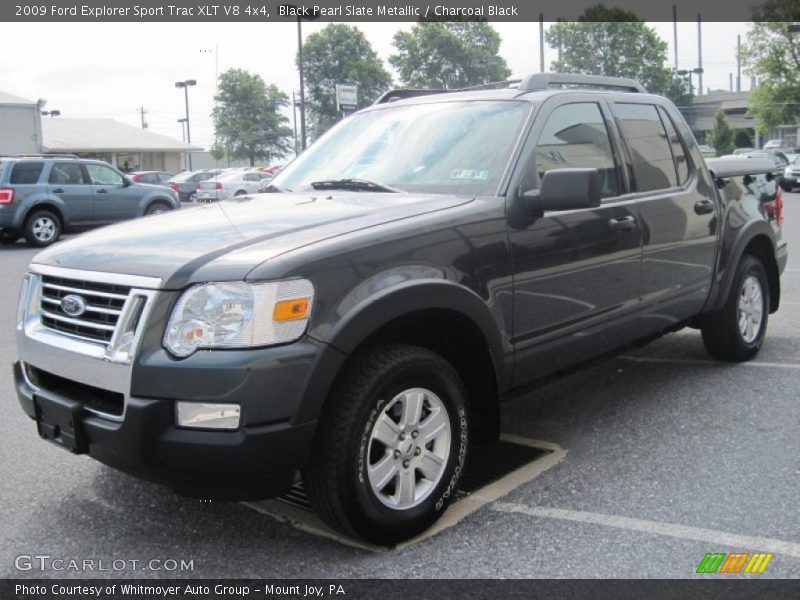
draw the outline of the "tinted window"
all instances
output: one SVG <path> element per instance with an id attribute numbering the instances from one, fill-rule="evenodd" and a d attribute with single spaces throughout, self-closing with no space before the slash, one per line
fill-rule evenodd
<path id="1" fill-rule="evenodd" d="M 552 169 L 575 168 L 596 168 L 600 172 L 603 198 L 619 195 L 619 190 L 616 163 L 610 141 L 608 131 L 599 106 L 594 103 L 574 103 L 558 107 L 549 117 L 535 148 L 536 169 L 540 180 L 544 173 Z"/>
<path id="2" fill-rule="evenodd" d="M 52 168 L 49 177 L 49 183 L 54 184 L 73 185 L 86 183 L 81 166 L 75 163 L 55 163 Z"/>
<path id="3" fill-rule="evenodd" d="M 614 107 L 621 131 L 631 151 L 632 163 L 629 167 L 634 190 L 647 191 L 671 188 L 677 186 L 677 176 L 666 132 L 654 105 L 618 103 Z"/>
<path id="4" fill-rule="evenodd" d="M 100 185 L 123 185 L 123 179 L 121 175 L 109 167 L 103 165 L 93 164 L 87 164 L 86 168 L 93 183 Z"/>
<path id="5" fill-rule="evenodd" d="M 14 164 L 10 177 L 10 184 L 33 184 L 37 182 L 42 171 L 44 163 L 42 162 L 19 162 Z"/>
<path id="6" fill-rule="evenodd" d="M 672 150 L 677 172 L 677 180 L 679 185 L 683 185 L 687 182 L 689 175 L 689 169 L 685 151 L 682 141 L 677 132 L 671 119 L 664 109 L 659 107 L 659 112 L 666 129 Z"/>

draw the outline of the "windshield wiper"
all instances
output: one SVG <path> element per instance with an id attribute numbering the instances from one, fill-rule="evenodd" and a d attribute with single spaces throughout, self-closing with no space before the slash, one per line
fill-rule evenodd
<path id="1" fill-rule="evenodd" d="M 401 193 L 401 190 L 382 184 L 363 179 L 347 178 L 347 179 L 315 181 L 309 185 L 316 190 L 339 190 Z"/>

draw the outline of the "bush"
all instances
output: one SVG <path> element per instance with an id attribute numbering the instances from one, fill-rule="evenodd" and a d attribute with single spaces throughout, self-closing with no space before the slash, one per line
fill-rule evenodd
<path id="1" fill-rule="evenodd" d="M 739 129 L 735 131 L 734 140 L 734 146 L 737 148 L 749 148 L 753 147 L 752 143 L 752 139 L 747 131 L 743 129 Z"/>

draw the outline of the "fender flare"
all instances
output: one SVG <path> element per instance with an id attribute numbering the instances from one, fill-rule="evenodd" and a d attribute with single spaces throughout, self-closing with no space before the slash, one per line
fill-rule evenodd
<path id="1" fill-rule="evenodd" d="M 322 335 L 311 333 L 312 337 L 326 344 L 328 348 L 322 352 L 301 407 L 296 416 L 296 422 L 318 418 L 328 392 L 346 359 L 356 348 L 378 329 L 396 319 L 417 311 L 440 309 L 459 313 L 477 326 L 487 344 L 492 361 L 498 387 L 502 389 L 508 385 L 511 374 L 504 364 L 504 347 L 499 329 L 486 304 L 475 292 L 453 282 L 444 280 L 408 281 L 386 289 L 360 302 L 335 324 L 328 334 Z"/>
<path id="2" fill-rule="evenodd" d="M 777 251 L 774 232 L 766 221 L 755 220 L 744 226 L 739 230 L 730 251 L 730 258 L 721 274 L 716 279 L 704 312 L 711 312 L 721 309 L 729 295 L 733 282 L 737 266 L 740 262 L 746 248 L 751 241 L 759 236 L 767 237 L 772 248 L 773 257 L 777 257 Z"/>
<path id="3" fill-rule="evenodd" d="M 70 224 L 68 220 L 66 208 L 62 200 L 58 200 L 48 197 L 37 200 L 33 202 L 24 209 L 19 212 L 16 218 L 16 225 L 18 229 L 22 229 L 29 215 L 34 211 L 40 209 L 47 209 L 54 210 L 61 220 L 61 224 L 62 228 L 66 228 Z"/>

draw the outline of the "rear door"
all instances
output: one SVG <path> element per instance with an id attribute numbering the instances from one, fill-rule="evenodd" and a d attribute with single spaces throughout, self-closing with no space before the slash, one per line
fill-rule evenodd
<path id="1" fill-rule="evenodd" d="M 617 143 L 611 130 L 607 108 L 588 94 L 557 95 L 544 103 L 527 140 L 510 196 L 509 234 L 514 266 L 514 297 L 513 339 L 516 359 L 515 384 L 522 385 L 536 378 L 569 366 L 629 341 L 637 335 L 623 321 L 639 305 L 641 288 L 641 233 L 636 203 L 624 198 L 626 186 L 620 167 Z M 577 168 L 598 168 L 602 183 L 602 205 L 597 208 L 546 212 L 541 215 L 519 214 L 520 193 L 536 188 L 547 170 Z"/>
<path id="2" fill-rule="evenodd" d="M 111 222 L 137 217 L 142 193 L 140 188 L 136 185 L 126 185 L 125 179 L 120 173 L 109 166 L 95 163 L 89 163 L 85 166 L 91 181 L 94 193 L 94 221 L 100 223 Z"/>
<path id="3" fill-rule="evenodd" d="M 613 103 L 613 113 L 627 148 L 626 163 L 632 194 L 638 203 L 643 235 L 643 300 L 648 307 L 646 328 L 655 331 L 675 324 L 699 313 L 709 294 L 715 257 L 719 219 L 716 193 L 707 177 L 704 164 L 695 163 L 701 157 L 689 154 L 687 141 L 689 133 L 682 119 L 652 102 L 634 99 Z"/>
<path id="4" fill-rule="evenodd" d="M 58 162 L 52 164 L 48 178 L 48 190 L 51 195 L 59 197 L 65 204 L 68 210 L 71 223 L 87 223 L 92 222 L 94 213 L 94 191 L 80 162 Z"/>

